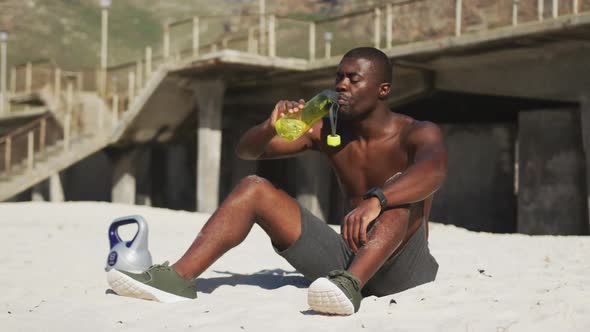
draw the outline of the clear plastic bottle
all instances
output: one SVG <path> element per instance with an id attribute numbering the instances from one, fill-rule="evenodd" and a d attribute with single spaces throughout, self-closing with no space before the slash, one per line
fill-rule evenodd
<path id="1" fill-rule="evenodd" d="M 305 103 L 303 110 L 293 113 L 287 113 L 276 122 L 275 126 L 277 133 L 280 137 L 289 141 L 293 141 L 300 137 L 311 128 L 314 124 L 325 116 L 329 114 L 331 109 L 338 108 L 337 97 L 337 93 L 333 90 L 324 90 Z M 334 136 L 335 132 L 335 128 L 332 128 L 333 134 L 329 136 Z M 331 142 L 335 143 L 334 138 Z M 331 114 L 331 116 L 336 116 L 335 114 Z M 330 137 L 328 137 L 328 141 L 330 142 Z"/>

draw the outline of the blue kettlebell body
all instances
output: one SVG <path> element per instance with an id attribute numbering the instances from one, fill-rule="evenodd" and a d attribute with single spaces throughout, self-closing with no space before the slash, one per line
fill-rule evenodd
<path id="1" fill-rule="evenodd" d="M 113 268 L 134 273 L 140 273 L 146 271 L 152 264 L 152 258 L 148 248 L 148 229 L 146 221 L 140 215 L 134 215 L 115 219 L 110 225 L 108 234 L 110 245 L 110 251 L 108 255 L 105 270 L 108 271 Z M 137 224 L 138 228 L 134 237 L 129 241 L 123 241 L 118 234 L 118 228 L 129 224 Z"/>

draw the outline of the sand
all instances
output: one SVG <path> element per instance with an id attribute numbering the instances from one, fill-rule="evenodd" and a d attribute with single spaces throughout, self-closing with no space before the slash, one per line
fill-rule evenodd
<path id="1" fill-rule="evenodd" d="M 174 261 L 184 252 L 209 216 L 205 214 L 105 203 L 81 202 L 77 203 L 0 203 L 0 286 L 0 331 L 163 331 L 351 331 L 590 331 L 590 237 L 572 237 L 505 235 L 470 232 L 461 228 L 431 223 L 430 248 L 441 265 L 437 281 L 397 294 L 380 298 L 370 297 L 363 300 L 359 313 L 348 317 L 320 316 L 309 310 L 306 301 L 307 282 L 285 261 L 274 253 L 264 233 L 257 226 L 244 243 L 224 256 L 198 279 L 198 300 L 174 304 L 166 304 L 121 297 L 109 291 L 104 270 L 108 248 L 107 229 L 113 218 L 140 213 L 149 223 L 149 247 L 155 262 Z"/>

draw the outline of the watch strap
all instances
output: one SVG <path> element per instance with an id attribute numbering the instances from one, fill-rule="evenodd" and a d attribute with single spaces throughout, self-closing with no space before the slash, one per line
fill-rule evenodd
<path id="1" fill-rule="evenodd" d="M 370 198 L 375 197 L 379 200 L 381 207 L 382 211 L 386 209 L 388 203 L 386 198 L 381 188 L 377 187 L 373 187 L 375 188 L 372 188 L 363 195 L 363 199 L 365 200 Z"/>

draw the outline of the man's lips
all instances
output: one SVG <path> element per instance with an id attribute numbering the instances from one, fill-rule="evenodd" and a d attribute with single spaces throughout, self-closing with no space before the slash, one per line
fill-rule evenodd
<path id="1" fill-rule="evenodd" d="M 350 97 L 345 95 L 339 95 L 337 100 L 339 105 L 342 106 L 349 105 L 350 103 Z"/>

